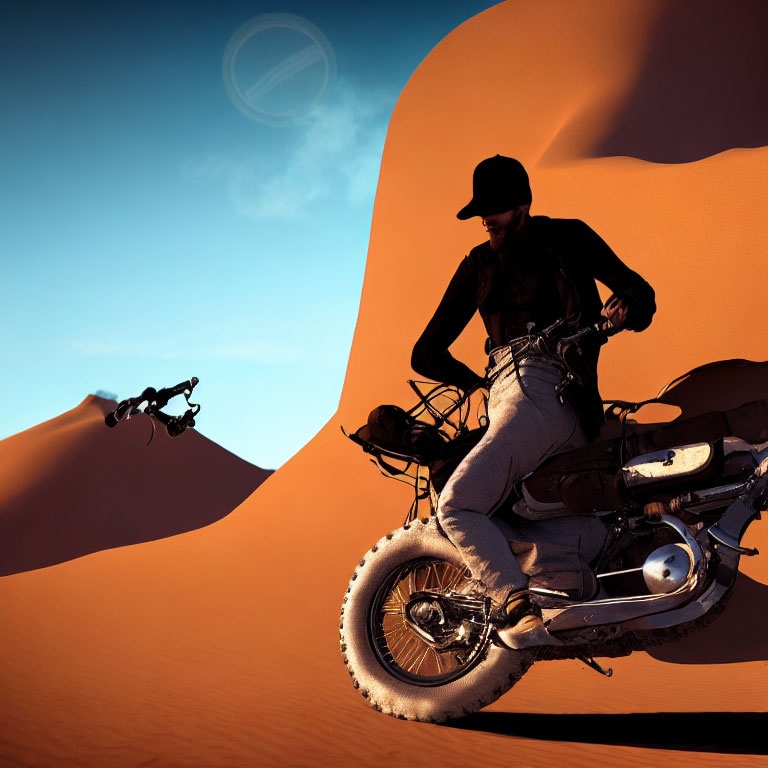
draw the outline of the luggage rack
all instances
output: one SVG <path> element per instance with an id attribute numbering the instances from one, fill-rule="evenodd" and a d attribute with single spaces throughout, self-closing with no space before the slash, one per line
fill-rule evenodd
<path id="1" fill-rule="evenodd" d="M 468 424 L 471 413 L 470 401 L 473 394 L 483 388 L 479 386 L 464 393 L 456 387 L 427 381 L 408 380 L 408 384 L 418 397 L 418 403 L 403 413 L 416 424 L 422 425 L 440 438 L 441 444 L 436 454 L 425 454 L 412 446 L 381 440 L 371 439 L 367 432 L 369 425 L 365 424 L 353 432 L 347 432 L 342 425 L 341 431 L 348 438 L 357 444 L 372 457 L 371 461 L 384 476 L 412 486 L 414 490 L 414 497 L 405 520 L 406 525 L 418 517 L 420 501 L 430 500 L 430 514 L 435 513 L 430 499 L 429 464 L 438 459 L 443 447 L 470 430 Z M 476 411 L 477 423 L 483 427 L 487 426 L 487 396 L 483 395 Z M 447 405 L 437 405 L 442 400 L 447 399 Z M 433 423 L 422 420 L 427 415 Z"/>

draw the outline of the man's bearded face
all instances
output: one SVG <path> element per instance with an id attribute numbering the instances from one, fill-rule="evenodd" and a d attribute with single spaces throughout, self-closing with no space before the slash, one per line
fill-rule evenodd
<path id="1" fill-rule="evenodd" d="M 514 209 L 482 218 L 482 222 L 488 234 L 491 247 L 494 251 L 498 251 L 509 244 L 518 237 L 522 230 L 527 216 L 528 206 L 521 206 Z"/>

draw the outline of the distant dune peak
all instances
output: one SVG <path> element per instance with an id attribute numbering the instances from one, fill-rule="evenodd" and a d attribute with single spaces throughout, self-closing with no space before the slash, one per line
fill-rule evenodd
<path id="1" fill-rule="evenodd" d="M 272 474 L 241 459 L 192 429 L 177 438 L 170 438 L 162 428 L 157 428 L 151 445 L 146 445 L 152 429 L 147 415 L 141 414 L 110 429 L 104 424 L 104 416 L 115 408 L 115 402 L 90 393 L 73 410 L 0 442 L 0 576 L 45 567 L 103 550 L 169 537 L 212 524 L 230 513 Z"/>

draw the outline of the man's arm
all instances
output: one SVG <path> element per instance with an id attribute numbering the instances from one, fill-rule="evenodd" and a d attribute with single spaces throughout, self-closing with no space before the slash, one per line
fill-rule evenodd
<path id="1" fill-rule="evenodd" d="M 606 303 L 609 318 L 611 307 L 625 308 L 623 326 L 634 331 L 642 331 L 648 327 L 656 310 L 655 293 L 652 287 L 638 274 L 625 265 L 599 235 L 583 222 L 578 222 L 582 253 L 587 257 L 593 277 L 608 287 L 613 293 Z"/>
<path id="2" fill-rule="evenodd" d="M 484 380 L 464 364 L 454 358 L 448 350 L 477 310 L 468 259 L 466 257 L 459 266 L 450 283 L 435 313 L 413 348 L 411 362 L 412 368 L 419 374 L 436 381 L 456 386 L 466 392 Z"/>

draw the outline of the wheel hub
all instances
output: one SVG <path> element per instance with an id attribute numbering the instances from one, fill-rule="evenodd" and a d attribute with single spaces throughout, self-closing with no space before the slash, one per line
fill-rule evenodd
<path id="1" fill-rule="evenodd" d="M 399 566 L 382 584 L 369 610 L 369 635 L 372 647 L 381 665 L 395 677 L 416 685 L 442 685 L 463 675 L 483 657 L 488 646 L 491 627 L 489 616 L 490 601 L 461 593 L 470 582 L 469 571 L 444 561 L 421 558 Z"/>
<path id="2" fill-rule="evenodd" d="M 424 640 L 437 649 L 444 650 L 455 648 L 466 648 L 475 644 L 478 640 L 485 622 L 483 601 L 468 599 L 462 595 L 456 595 L 456 599 L 452 599 L 453 595 L 442 595 L 430 593 L 416 593 L 405 608 L 405 620 L 414 632 Z"/>

